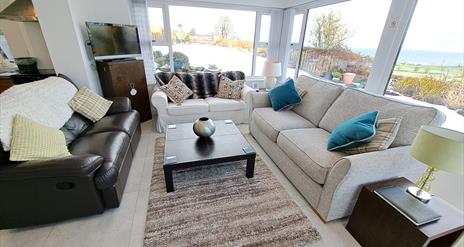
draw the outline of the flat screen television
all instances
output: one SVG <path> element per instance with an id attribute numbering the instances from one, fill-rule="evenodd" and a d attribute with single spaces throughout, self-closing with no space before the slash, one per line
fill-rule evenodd
<path id="1" fill-rule="evenodd" d="M 86 22 L 87 30 L 91 47 L 96 60 L 122 58 L 129 57 L 133 57 L 141 54 L 139 37 L 138 34 L 137 26 L 133 25 L 127 25 L 104 23 L 90 22 Z"/>

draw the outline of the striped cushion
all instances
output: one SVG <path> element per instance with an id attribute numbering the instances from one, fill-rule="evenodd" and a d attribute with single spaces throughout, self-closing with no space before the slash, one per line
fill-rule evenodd
<path id="1" fill-rule="evenodd" d="M 230 71 L 228 72 L 219 73 L 203 72 L 194 73 L 180 72 L 160 72 L 155 74 L 155 78 L 157 82 L 160 86 L 167 85 L 171 79 L 175 76 L 179 78 L 193 93 L 188 99 L 194 98 L 195 99 L 213 97 L 217 94 L 219 87 L 219 76 L 222 75 L 232 80 L 245 80 L 245 74 L 240 71 Z"/>
<path id="2" fill-rule="evenodd" d="M 36 123 L 29 119 L 20 115 L 15 115 L 13 122 L 13 126 L 10 155 L 10 161 L 18 161 L 41 160 L 66 156 L 70 155 L 66 145 L 65 137 L 62 131 Z"/>
<path id="3" fill-rule="evenodd" d="M 94 122 L 96 122 L 105 116 L 111 105 L 112 101 L 107 100 L 91 91 L 90 89 L 84 87 L 80 89 L 68 104 L 72 109 L 87 118 Z"/>
<path id="4" fill-rule="evenodd" d="M 356 154 L 370 152 L 385 150 L 392 144 L 396 136 L 401 122 L 401 118 L 390 118 L 388 119 L 383 119 L 378 121 L 378 126 L 376 130 L 376 133 L 371 142 L 367 144 L 362 146 L 344 150 L 345 153 L 350 154 Z"/>

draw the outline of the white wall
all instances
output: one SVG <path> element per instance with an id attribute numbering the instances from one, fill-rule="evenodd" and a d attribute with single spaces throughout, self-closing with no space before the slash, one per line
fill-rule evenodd
<path id="1" fill-rule="evenodd" d="M 0 20 L 0 29 L 4 32 L 10 49 L 14 57 L 35 57 L 37 60 L 39 69 L 53 69 L 53 65 L 44 39 L 40 25 L 36 22 L 15 22 L 7 20 Z"/>
<path id="2" fill-rule="evenodd" d="M 86 43 L 87 37 L 85 26 L 86 21 L 108 22 L 113 23 L 130 24 L 130 4 L 129 0 L 101 0 L 97 1 L 89 0 L 33 0 L 33 2 L 44 36 L 46 42 L 49 48 L 51 58 L 57 73 L 62 73 L 68 76 L 80 86 L 86 86 L 98 93 L 101 94 L 101 88 L 92 55 Z"/>

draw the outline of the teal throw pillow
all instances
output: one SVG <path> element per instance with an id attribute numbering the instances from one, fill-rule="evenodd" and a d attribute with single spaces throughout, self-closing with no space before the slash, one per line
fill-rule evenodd
<path id="1" fill-rule="evenodd" d="M 330 151 L 339 151 L 360 146 L 370 142 L 376 133 L 376 128 L 378 112 L 376 111 L 363 114 L 346 121 L 336 126 L 333 130 L 328 143 L 327 149 Z"/>
<path id="2" fill-rule="evenodd" d="M 272 107 L 275 111 L 280 111 L 290 106 L 295 105 L 301 102 L 301 99 L 295 87 L 294 82 L 291 78 L 289 80 L 282 84 L 277 86 L 270 90 L 269 95 Z"/>

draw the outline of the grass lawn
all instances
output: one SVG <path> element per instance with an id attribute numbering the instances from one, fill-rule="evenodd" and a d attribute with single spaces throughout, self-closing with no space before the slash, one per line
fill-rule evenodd
<path id="1" fill-rule="evenodd" d="M 464 66 L 446 66 L 428 65 L 406 64 L 397 64 L 392 74 L 397 76 L 412 77 L 418 77 L 431 76 L 437 79 L 442 79 L 445 75 L 451 81 L 464 82 Z"/>

